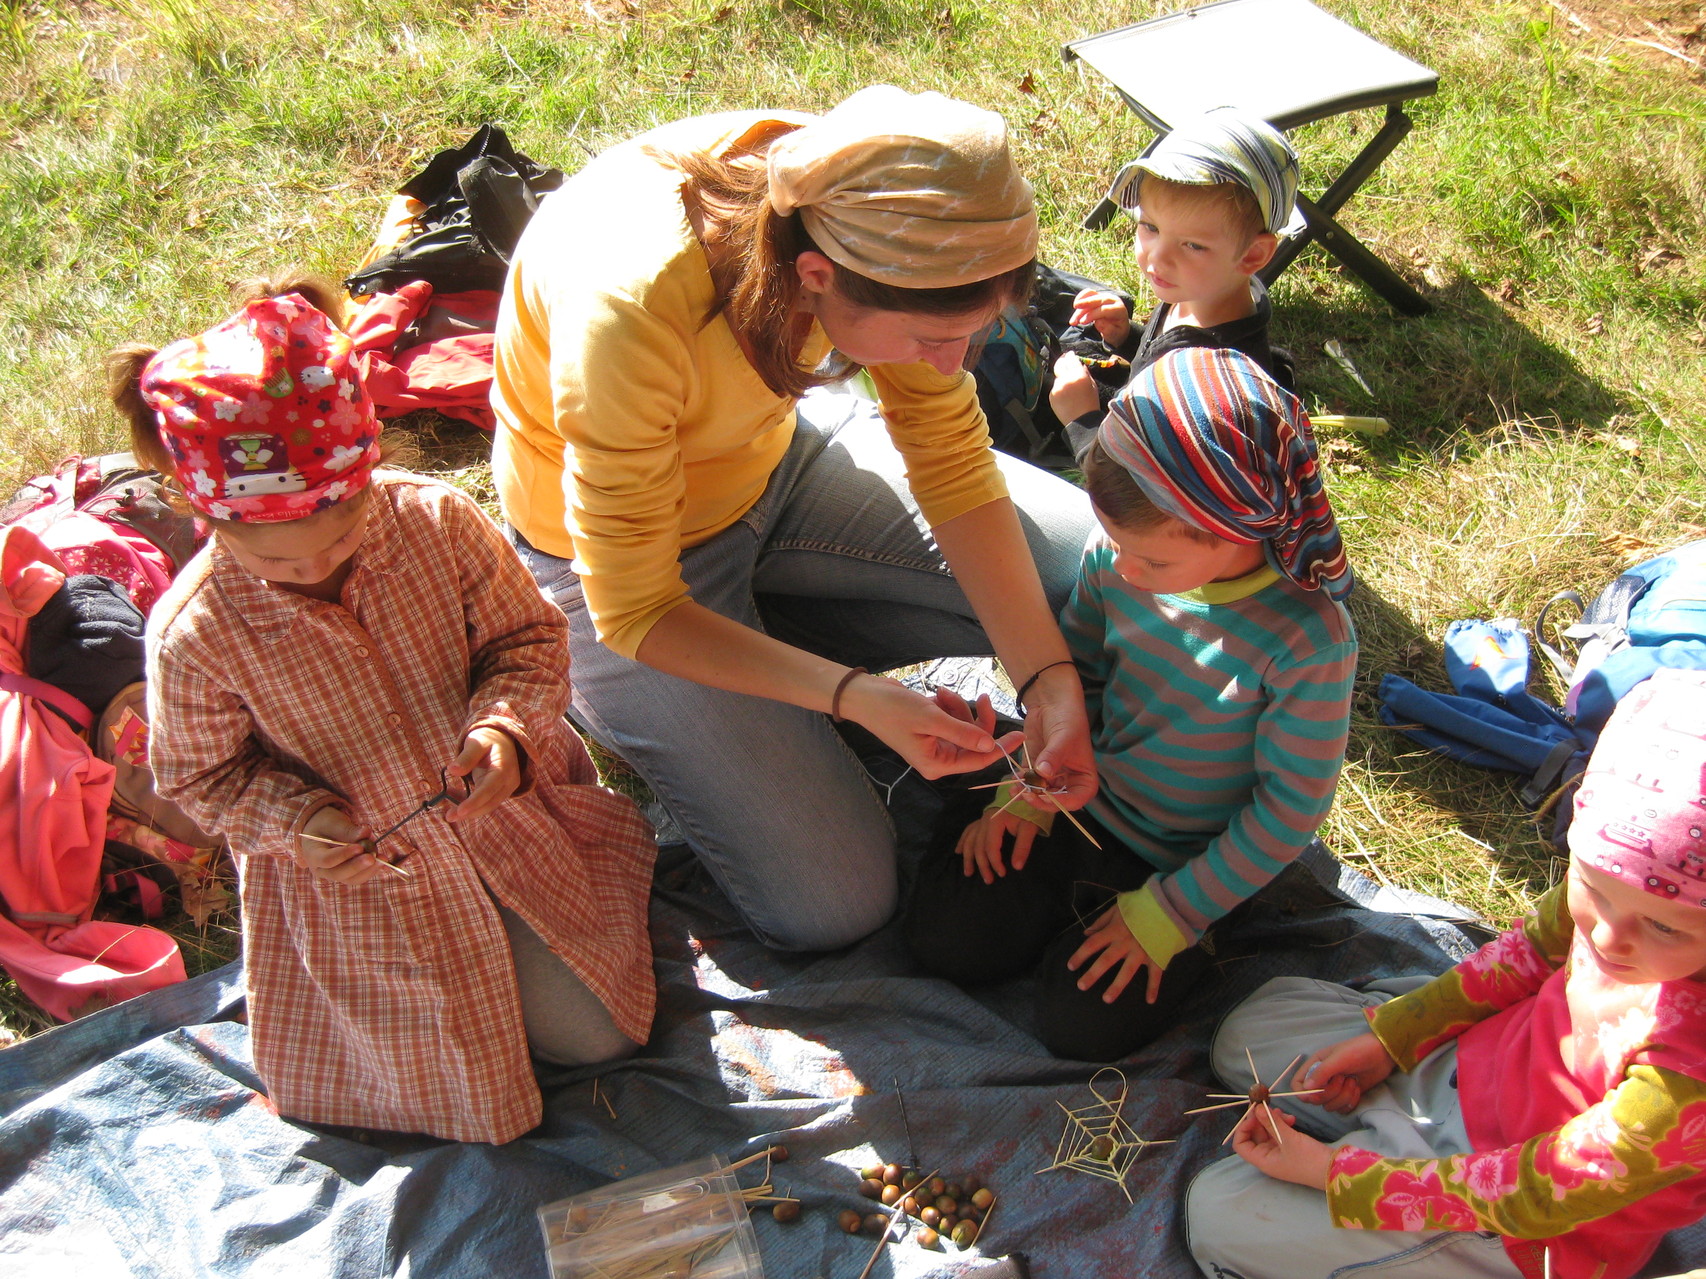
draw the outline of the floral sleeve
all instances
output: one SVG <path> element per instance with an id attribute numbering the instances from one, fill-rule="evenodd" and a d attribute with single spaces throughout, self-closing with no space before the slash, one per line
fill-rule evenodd
<path id="1" fill-rule="evenodd" d="M 1434 1159 L 1395 1159 L 1350 1145 L 1337 1149 L 1325 1187 L 1333 1223 L 1342 1227 L 1397 1230 L 1483 1230 L 1514 1238 L 1547 1239 L 1628 1206 L 1634 1201 L 1706 1171 L 1706 1082 L 1654 1066 L 1636 1065 L 1613 1093 L 1556 1129 L 1542 1133 L 1517 1146 Z"/>
<path id="2" fill-rule="evenodd" d="M 1560 884 L 1541 897 L 1532 915 L 1426 985 L 1370 1011 L 1371 1029 L 1401 1069 L 1408 1070 L 1442 1044 L 1458 1037 L 1473 1025 L 1535 993 L 1565 961 L 1575 927 L 1567 909 L 1565 885 Z"/>

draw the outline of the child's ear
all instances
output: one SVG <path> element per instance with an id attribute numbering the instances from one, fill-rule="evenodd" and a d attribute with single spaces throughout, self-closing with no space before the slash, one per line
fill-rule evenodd
<path id="1" fill-rule="evenodd" d="M 1255 236 L 1245 250 L 1238 263 L 1240 273 L 1253 275 L 1265 267 L 1277 251 L 1280 239 L 1274 233 L 1263 231 Z"/>

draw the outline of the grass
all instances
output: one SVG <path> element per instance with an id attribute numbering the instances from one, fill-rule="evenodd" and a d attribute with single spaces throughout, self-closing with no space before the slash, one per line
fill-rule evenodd
<path id="1" fill-rule="evenodd" d="M 1442 73 L 1440 93 L 1413 105 L 1416 129 L 1343 213 L 1343 221 L 1431 297 L 1434 314 L 1404 321 L 1312 249 L 1275 287 L 1275 337 L 1297 354 L 1303 393 L 1312 410 L 1387 416 L 1389 436 L 1324 438 L 1328 472 L 1362 584 L 1354 606 L 1364 648 L 1351 751 L 1328 841 L 1376 877 L 1458 899 L 1499 920 L 1520 912 L 1558 872 L 1506 780 L 1423 755 L 1374 721 L 1370 689 L 1391 670 L 1440 686 L 1439 637 L 1452 618 L 1506 614 L 1529 618 L 1556 588 L 1595 586 L 1628 561 L 1702 533 L 1701 423 L 1706 420 L 1706 118 L 1695 10 L 1671 0 L 1599 0 L 1566 8 L 1540 0 L 1325 0 L 1326 7 Z M 681 114 L 767 104 L 821 110 L 867 82 L 940 89 L 1004 112 L 1043 211 L 1046 260 L 1108 281 L 1133 284 L 1125 236 L 1081 231 L 1076 220 L 1147 134 L 1094 72 L 1058 61 L 1063 40 L 1163 10 L 1147 1 L 1116 12 L 1085 0 L 470 0 L 277 0 L 0 0 L 0 487 L 12 487 L 72 451 L 108 451 L 123 437 L 100 392 L 100 356 L 120 340 L 166 341 L 218 319 L 231 281 L 290 265 L 342 276 L 361 256 L 390 190 L 436 150 L 496 120 L 529 155 L 572 171 L 609 142 Z M 1298 131 L 1307 189 L 1317 190 L 1361 144 L 1373 122 L 1344 117 Z M 428 463 L 490 501 L 480 438 L 453 426 L 422 428 Z M 1355 362 L 1367 391 L 1322 352 L 1335 338 Z M 14 999 L 0 1026 L 34 1028 Z"/>

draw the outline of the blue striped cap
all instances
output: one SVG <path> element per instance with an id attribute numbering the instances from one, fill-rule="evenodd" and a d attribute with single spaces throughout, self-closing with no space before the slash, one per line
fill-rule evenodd
<path id="1" fill-rule="evenodd" d="M 1139 186 L 1145 173 L 1184 184 L 1201 185 L 1235 182 L 1253 192 L 1266 229 L 1277 235 L 1293 235 L 1304 226 L 1295 205 L 1300 177 L 1297 155 L 1283 134 L 1265 122 L 1231 107 L 1219 107 L 1182 124 L 1163 136 L 1148 154 L 1125 165 L 1116 176 L 1107 197 L 1130 213 L 1137 207 Z"/>

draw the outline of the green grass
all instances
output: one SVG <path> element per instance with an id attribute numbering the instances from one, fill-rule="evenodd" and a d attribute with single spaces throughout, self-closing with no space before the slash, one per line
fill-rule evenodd
<path id="1" fill-rule="evenodd" d="M 1385 438 L 1326 437 L 1327 468 L 1363 585 L 1354 606 L 1365 649 L 1352 746 L 1329 842 L 1378 877 L 1455 897 L 1496 918 L 1517 913 L 1557 872 L 1505 780 L 1422 755 L 1374 721 L 1369 691 L 1388 670 L 1440 685 L 1439 638 L 1451 618 L 1532 613 L 1558 587 L 1596 585 L 1629 559 L 1702 533 L 1706 404 L 1706 93 L 1688 64 L 1610 35 L 1618 16 L 1667 22 L 1684 10 L 1618 0 L 1588 10 L 1595 34 L 1584 34 L 1543 3 L 1326 1 L 1325 6 L 1442 73 L 1440 94 L 1413 105 L 1416 129 L 1341 216 L 1349 227 L 1418 284 L 1437 306 L 1425 319 L 1403 320 L 1313 249 L 1276 286 L 1275 337 L 1297 354 L 1304 395 L 1313 411 L 1384 415 L 1394 426 Z M 1044 213 L 1044 256 L 1054 264 L 1131 285 L 1125 233 L 1089 234 L 1076 224 L 1114 169 L 1147 141 L 1144 129 L 1091 70 L 1058 60 L 1063 40 L 1164 9 L 1144 2 L 1116 12 L 1089 0 L 508 0 L 348 0 L 260 5 L 234 0 L 0 0 L 0 486 L 11 487 L 72 451 L 107 451 L 123 438 L 100 393 L 100 356 L 120 340 L 167 341 L 218 319 L 233 280 L 294 265 L 342 276 L 362 255 L 390 191 L 434 151 L 495 120 L 533 157 L 572 170 L 613 140 L 686 113 L 771 104 L 820 110 L 873 80 L 946 91 L 1004 112 Z M 1306 189 L 1318 189 L 1364 141 L 1374 121 L 1357 117 L 1301 129 Z M 425 438 L 430 463 L 489 500 L 477 439 L 449 427 Z M 1330 338 L 1342 343 L 1373 392 L 1362 389 L 1322 352 Z M 0 1012 L 0 1025 L 28 1028 L 28 1015 Z"/>

